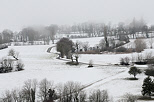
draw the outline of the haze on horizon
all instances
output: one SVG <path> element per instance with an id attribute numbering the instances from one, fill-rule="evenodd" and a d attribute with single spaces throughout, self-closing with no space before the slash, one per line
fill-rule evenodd
<path id="1" fill-rule="evenodd" d="M 106 23 L 110 22 L 113 24 L 115 24 L 119 22 L 126 22 L 133 19 L 134 18 L 139 19 L 144 18 L 148 24 L 154 24 L 154 15 L 153 10 L 154 8 L 153 3 L 154 5 L 154 0 L 0 0 L 0 32 L 5 29 L 10 29 L 14 31 L 19 30 L 26 26 L 37 25 L 41 25 L 60 24 L 58 25 L 68 24 L 81 23 L 89 21 L 103 22 Z"/>

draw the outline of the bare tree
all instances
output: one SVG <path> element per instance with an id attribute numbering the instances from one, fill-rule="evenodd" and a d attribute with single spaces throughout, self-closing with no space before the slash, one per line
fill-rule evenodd
<path id="1" fill-rule="evenodd" d="M 79 102 L 86 102 L 87 97 L 87 93 L 86 95 L 85 91 L 81 91 L 78 97 L 79 97 Z"/>
<path id="2" fill-rule="evenodd" d="M 76 41 L 74 45 L 75 45 L 76 52 L 80 52 L 79 51 L 82 47 L 82 42 L 78 41 Z"/>
<path id="3" fill-rule="evenodd" d="M 150 48 L 153 49 L 153 45 L 154 41 L 152 38 L 152 36 L 149 40 Z"/>
<path id="4" fill-rule="evenodd" d="M 76 83 L 74 83 L 74 93 L 73 93 L 73 100 L 74 100 L 74 102 L 80 102 L 80 95 L 81 97 L 84 97 L 83 93 L 81 93 L 81 89 L 82 87 L 81 84 L 76 82 Z M 84 99 L 82 98 L 82 100 Z M 83 92 L 83 91 L 82 92 Z M 81 94 L 80 93 L 81 93 Z M 83 96 L 82 96 L 83 95 Z"/>
<path id="5" fill-rule="evenodd" d="M 74 83 L 72 82 L 66 82 L 68 83 L 64 84 L 63 95 L 64 96 L 63 99 L 64 102 L 71 102 L 73 98 L 74 87 Z"/>
<path id="6" fill-rule="evenodd" d="M 132 22 L 131 22 L 129 26 L 130 26 L 129 29 L 131 34 L 133 34 L 133 38 L 135 38 L 137 30 L 137 22 L 135 18 L 134 18 Z"/>
<path id="7" fill-rule="evenodd" d="M 11 40 L 13 37 L 13 32 L 11 30 L 7 29 L 5 29 L 5 31 L 4 29 L 2 33 L 3 39 L 3 43 L 7 43 L 11 42 Z"/>
<path id="8" fill-rule="evenodd" d="M 48 81 L 47 79 L 43 79 L 39 84 L 39 91 L 38 95 L 41 100 L 41 102 L 46 102 L 48 99 L 48 91 L 49 89 L 53 89 L 53 82 Z"/>
<path id="9" fill-rule="evenodd" d="M 22 38 L 23 42 L 30 41 L 28 42 L 32 44 L 30 45 L 33 45 L 35 40 L 37 39 L 38 35 L 38 31 L 37 31 L 32 27 L 26 27 L 28 28 L 23 28 L 21 32 L 21 34 L 23 38 L 23 40 Z"/>
<path id="10" fill-rule="evenodd" d="M 29 80 L 25 81 L 22 91 L 22 93 L 24 97 L 23 97 L 26 102 L 35 102 L 36 91 L 37 81 L 38 80 L 33 79 L 35 80 Z"/>
<path id="11" fill-rule="evenodd" d="M 106 49 L 106 47 L 105 40 L 103 38 L 99 43 L 99 45 L 102 51 Z"/>
<path id="12" fill-rule="evenodd" d="M 8 53 L 8 56 L 12 56 L 17 60 L 18 60 L 19 54 L 20 53 L 14 50 L 15 49 L 10 49 Z"/>
<path id="13" fill-rule="evenodd" d="M 58 87 L 58 93 L 60 98 L 59 99 L 60 102 L 73 102 L 71 101 L 78 102 L 85 102 L 83 101 L 79 101 L 81 100 L 85 100 L 86 95 L 82 92 L 81 91 L 82 87 L 80 83 L 70 81 L 64 84 L 65 85 L 59 84 Z"/>
<path id="14" fill-rule="evenodd" d="M 95 90 L 97 91 L 93 91 L 90 95 L 89 98 L 89 102 L 109 102 L 110 101 L 109 98 L 108 94 L 106 90 L 101 91 L 99 90 Z"/>
<path id="15" fill-rule="evenodd" d="M 109 46 L 108 37 L 108 35 L 107 28 L 108 30 L 107 26 L 104 26 L 104 35 L 105 45 L 107 49 Z"/>
<path id="16" fill-rule="evenodd" d="M 59 97 L 59 101 L 62 102 L 63 102 L 63 91 L 64 87 L 62 83 L 60 83 L 56 85 L 57 93 Z"/>
<path id="17" fill-rule="evenodd" d="M 58 26 L 54 24 L 50 25 L 48 28 L 47 26 L 47 31 L 48 29 L 50 33 L 50 37 L 51 39 L 53 44 L 54 44 L 55 36 L 57 32 L 58 28 Z"/>
<path id="18" fill-rule="evenodd" d="M 0 36 L 0 44 L 3 44 L 3 39 L 1 33 Z M 1 46 L 0 48 L 2 48 Z"/>
<path id="19" fill-rule="evenodd" d="M 79 60 L 79 55 L 80 54 L 76 53 L 74 55 L 76 62 L 76 64 L 79 64 L 78 58 Z"/>
<path id="20" fill-rule="evenodd" d="M 10 49 L 8 53 L 9 56 L 15 56 L 15 50 L 14 49 Z"/>
<path id="21" fill-rule="evenodd" d="M 147 60 L 152 58 L 153 56 L 152 57 L 153 53 L 152 52 L 148 52 L 147 54 L 146 52 L 144 58 Z"/>
<path id="22" fill-rule="evenodd" d="M 136 59 L 137 62 L 143 62 L 144 59 L 142 54 L 137 54 Z"/>
<path id="23" fill-rule="evenodd" d="M 111 48 L 115 48 L 116 46 L 116 44 L 115 39 L 111 38 L 107 41 L 109 42 L 109 45 Z"/>
<path id="24" fill-rule="evenodd" d="M 147 46 L 145 42 L 141 39 L 137 39 L 133 42 L 135 43 L 135 48 L 136 52 L 140 52 L 144 50 L 144 48 L 145 50 Z"/>
<path id="25" fill-rule="evenodd" d="M 12 96 L 10 91 L 6 90 L 5 93 L 4 95 L 3 93 L 3 99 L 2 97 L 3 102 L 12 102 L 13 100 Z"/>
<path id="26" fill-rule="evenodd" d="M 89 43 L 88 42 L 84 42 L 83 44 L 82 42 L 82 46 L 85 52 L 88 51 L 89 45 Z"/>
<path id="27" fill-rule="evenodd" d="M 24 101 L 24 97 L 22 91 L 23 90 L 15 89 L 13 90 L 12 91 L 12 97 L 14 101 L 15 102 L 23 102 Z"/>
<path id="28" fill-rule="evenodd" d="M 12 90 L 11 95 L 12 93 L 12 98 L 13 98 L 15 102 L 18 102 L 18 95 L 17 90 L 13 89 L 15 90 Z"/>

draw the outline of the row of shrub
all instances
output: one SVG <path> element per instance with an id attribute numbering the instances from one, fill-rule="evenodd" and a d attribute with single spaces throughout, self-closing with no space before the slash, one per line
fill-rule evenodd
<path id="1" fill-rule="evenodd" d="M 118 54 L 118 52 L 121 53 L 128 53 L 135 52 L 135 49 L 131 48 L 120 47 L 115 50 Z"/>
<path id="2" fill-rule="evenodd" d="M 123 65 L 130 65 L 131 63 L 134 64 L 142 65 L 149 64 L 154 64 L 154 57 L 152 56 L 152 52 L 149 52 L 144 54 L 139 54 L 135 55 L 137 54 L 133 55 L 133 53 L 131 57 L 124 57 L 120 59 L 120 64 Z"/>

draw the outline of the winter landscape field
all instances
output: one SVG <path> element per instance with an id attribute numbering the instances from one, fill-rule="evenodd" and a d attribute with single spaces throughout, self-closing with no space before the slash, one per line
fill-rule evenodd
<path id="1" fill-rule="evenodd" d="M 136 76 L 140 79 L 136 81 L 126 79 L 131 77 L 128 73 L 129 67 L 122 66 L 118 66 L 114 65 L 120 63 L 120 58 L 127 56 L 131 57 L 132 54 L 117 54 L 113 53 L 103 54 L 81 54 L 79 58 L 79 62 L 83 62 L 79 65 L 75 66 L 66 65 L 66 60 L 64 60 L 56 59 L 57 55 L 55 54 L 56 50 L 56 48 L 55 47 L 50 50 L 50 52 L 47 52 L 48 48 L 49 48 L 56 45 L 51 44 L 49 45 L 44 45 L 22 46 L 10 46 L 6 49 L 0 50 L 0 56 L 1 58 L 7 55 L 10 49 L 14 49 L 15 51 L 20 52 L 19 56 L 22 60 L 23 61 L 25 66 L 23 71 L 15 72 L 0 74 L 0 81 L 1 83 L 0 88 L 0 92 L 4 93 L 7 90 L 11 90 L 15 88 L 22 88 L 23 85 L 26 80 L 31 79 L 36 79 L 39 81 L 45 78 L 46 78 L 51 81 L 53 81 L 55 85 L 59 83 L 65 83 L 69 81 L 79 82 L 80 83 L 86 88 L 82 89 L 89 93 L 96 89 L 107 90 L 111 99 L 115 102 L 116 101 L 122 98 L 127 93 L 139 96 L 141 95 L 142 85 L 143 81 L 146 76 L 145 77 L 144 73 Z M 93 60 L 94 67 L 90 68 L 88 68 L 88 66 L 89 60 Z M 93 38 L 96 42 L 98 38 Z M 142 70 L 142 66 L 138 66 L 141 67 Z"/>
<path id="2" fill-rule="evenodd" d="M 0 0 L 0 102 L 154 102 L 154 17 L 153 8 L 154 0 Z"/>

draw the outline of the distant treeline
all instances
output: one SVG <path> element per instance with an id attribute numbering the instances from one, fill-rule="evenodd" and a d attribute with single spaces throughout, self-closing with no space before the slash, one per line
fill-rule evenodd
<path id="1" fill-rule="evenodd" d="M 51 26 L 27 27 L 23 28 L 22 30 L 18 32 L 14 32 L 10 30 L 6 29 L 0 33 L 0 44 L 7 43 L 12 42 L 10 41 L 21 42 L 28 42 L 32 44 L 35 42 L 33 41 L 44 41 L 44 44 L 49 44 L 49 41 L 52 40 L 53 44 L 55 39 L 55 38 L 59 36 L 64 37 L 61 35 L 66 34 L 67 34 L 67 37 L 72 38 L 91 37 L 97 37 L 104 36 L 104 32 L 106 32 L 106 36 L 113 36 L 117 39 L 119 39 L 123 36 L 127 36 L 133 38 L 137 38 L 139 33 L 140 34 L 144 36 L 141 37 L 145 37 L 147 38 L 151 37 L 154 30 L 154 25 L 148 26 L 144 20 L 143 19 L 137 20 L 135 18 L 128 24 L 121 22 L 116 25 L 111 25 L 111 23 L 107 24 L 102 23 L 88 22 L 78 24 L 70 25 L 61 25 L 61 26 L 54 24 L 49 25 Z"/>

